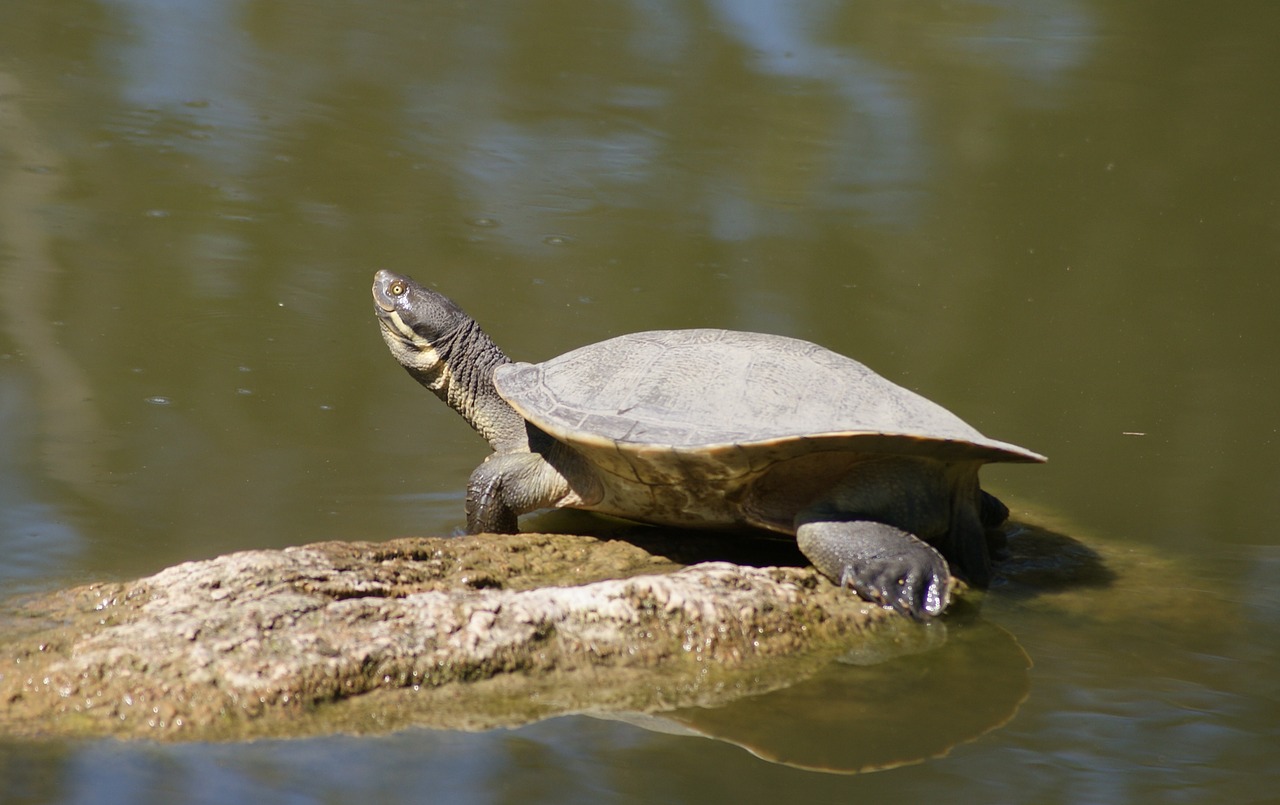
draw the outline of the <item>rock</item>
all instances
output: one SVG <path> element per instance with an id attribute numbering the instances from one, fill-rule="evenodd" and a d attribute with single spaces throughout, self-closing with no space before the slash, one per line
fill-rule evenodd
<path id="1" fill-rule="evenodd" d="M 12 735 L 93 735 L 208 740 L 345 731 L 380 731 L 412 725 L 473 729 L 512 725 L 567 712 L 656 710 L 709 705 L 791 683 L 873 636 L 891 645 L 917 625 L 836 588 L 808 567 L 755 567 L 719 561 L 680 566 L 689 538 L 660 543 L 564 535 L 524 535 L 405 539 L 382 543 L 323 543 L 281 550 L 250 551 L 179 565 L 131 583 L 90 585 L 29 600 L 6 613 L 0 624 L 0 730 Z"/>

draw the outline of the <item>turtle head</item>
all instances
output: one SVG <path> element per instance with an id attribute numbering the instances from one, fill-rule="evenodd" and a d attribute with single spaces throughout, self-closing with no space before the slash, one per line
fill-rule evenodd
<path id="1" fill-rule="evenodd" d="M 376 272 L 372 291 L 382 336 L 395 359 L 413 377 L 452 407 L 498 451 L 529 450 L 524 420 L 497 392 L 492 379 L 494 367 L 510 361 L 472 318 L 448 298 L 406 277 L 383 269 Z"/>
<path id="2" fill-rule="evenodd" d="M 448 383 L 449 368 L 445 359 L 448 348 L 473 322 L 458 306 L 446 297 L 421 285 L 409 278 L 383 269 L 376 272 L 372 291 L 382 336 L 396 360 L 418 380 L 433 390 L 438 390 Z"/>

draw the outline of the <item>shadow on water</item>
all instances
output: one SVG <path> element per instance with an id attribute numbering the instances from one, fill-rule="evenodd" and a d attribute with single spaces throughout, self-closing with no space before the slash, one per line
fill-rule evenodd
<path id="1" fill-rule="evenodd" d="M 993 585 L 1000 596 L 1018 599 L 1029 599 L 1046 592 L 1108 588 L 1117 583 L 1117 575 L 1097 550 L 1074 538 L 1041 526 L 1015 523 L 1007 537 L 1007 544 L 995 557 L 996 578 Z"/>

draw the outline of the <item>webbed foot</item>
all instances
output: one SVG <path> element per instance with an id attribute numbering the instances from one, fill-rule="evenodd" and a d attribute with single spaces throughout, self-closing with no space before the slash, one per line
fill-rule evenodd
<path id="1" fill-rule="evenodd" d="M 802 523 L 796 532 L 799 548 L 818 570 L 842 587 L 848 586 L 861 597 L 919 619 L 935 616 L 944 611 L 949 602 L 952 580 L 947 562 L 936 549 L 906 531 L 874 521 L 819 521 Z"/>
<path id="2" fill-rule="evenodd" d="M 467 519 L 466 533 L 471 534 L 491 533 L 502 534 L 518 534 L 518 512 L 504 500 L 503 483 L 505 479 L 501 474 L 490 472 L 481 473 L 478 469 L 472 476 L 468 486 L 465 504 L 465 511 Z"/>

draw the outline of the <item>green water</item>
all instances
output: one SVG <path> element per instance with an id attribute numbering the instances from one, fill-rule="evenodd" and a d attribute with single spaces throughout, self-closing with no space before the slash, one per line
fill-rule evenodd
<path id="1" fill-rule="evenodd" d="M 784 333 L 823 343 L 942 403 L 990 435 L 1049 455 L 1047 466 L 989 467 L 983 478 L 1022 517 L 1092 541 L 1176 559 L 1177 589 L 1116 586 L 1123 616 L 1101 620 L 993 594 L 983 617 L 1015 638 L 1032 660 L 1028 697 L 1013 721 L 930 762 L 872 774 L 838 777 L 767 762 L 732 744 L 574 716 L 495 734 L 409 733 L 245 745 L 0 744 L 0 802 L 260 801 L 637 802 L 926 800 L 1034 802 L 1214 802 L 1274 797 L 1280 734 L 1280 549 L 1276 406 L 1280 237 L 1279 6 L 1269 3 L 960 2 L 956 3 L 492 3 L 17 0 L 0 5 L 0 584 L 13 593 L 149 574 L 173 563 L 249 548 L 449 532 L 460 525 L 464 478 L 486 452 L 478 437 L 395 366 L 378 336 L 368 289 L 376 267 L 406 272 L 459 300 L 513 357 L 534 360 L 627 331 L 703 325 Z M 813 724 L 813 741 L 855 740 Z"/>

